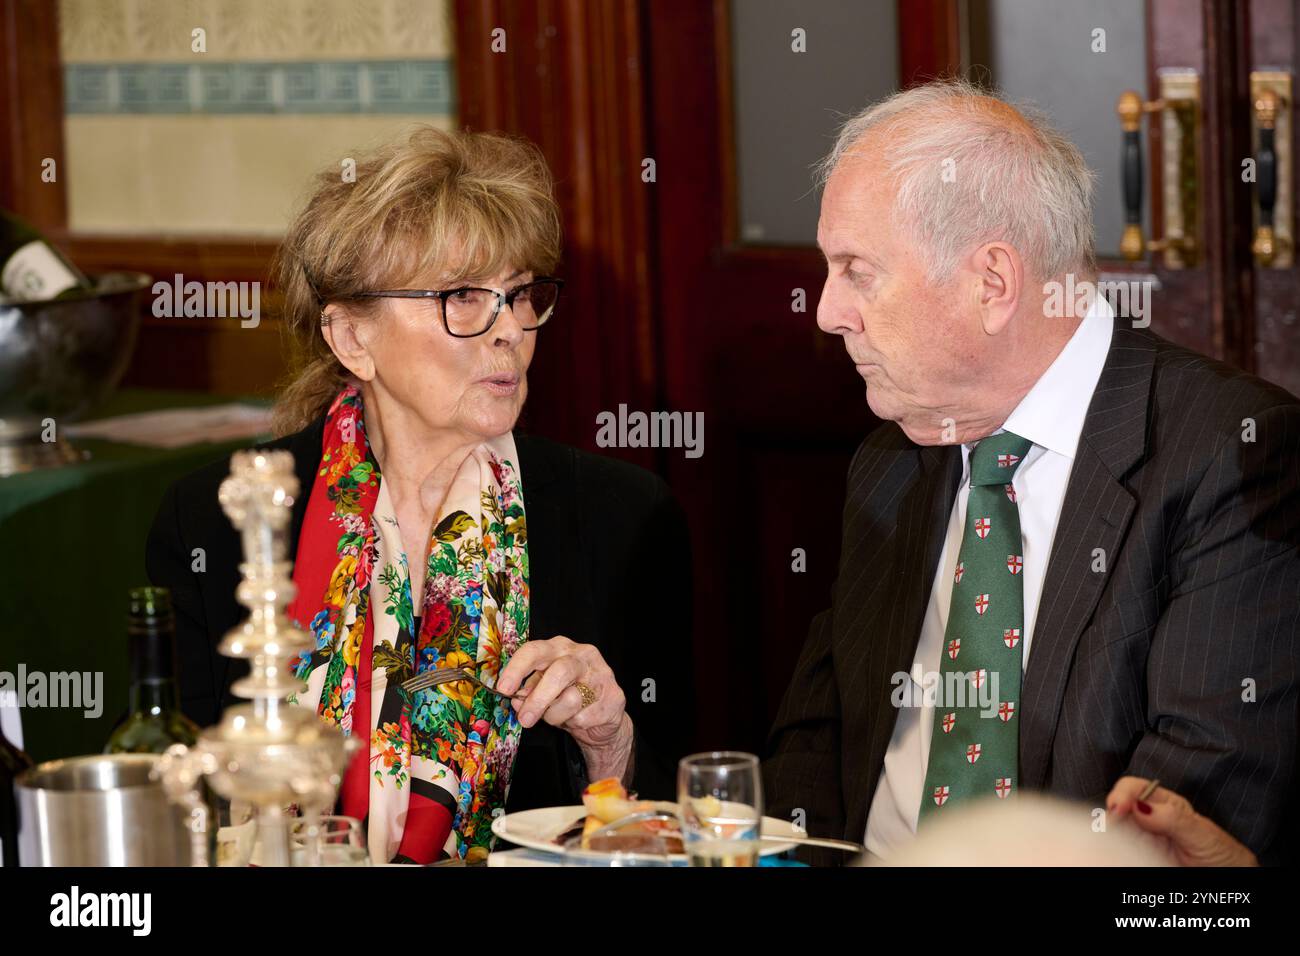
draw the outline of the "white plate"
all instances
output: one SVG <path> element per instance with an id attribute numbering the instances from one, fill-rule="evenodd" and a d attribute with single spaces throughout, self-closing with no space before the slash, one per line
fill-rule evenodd
<path id="1" fill-rule="evenodd" d="M 499 838 L 522 847 L 562 855 L 566 852 L 563 846 L 553 842 L 554 838 L 587 815 L 587 810 L 581 805 L 541 808 L 500 815 L 493 820 L 492 831 Z M 796 836 L 797 832 L 790 822 L 764 815 L 762 822 L 762 835 L 785 836 Z M 761 856 L 777 855 L 794 847 L 794 843 L 764 841 L 760 852 Z M 673 861 L 685 862 L 687 858 L 684 854 L 672 854 L 668 857 Z M 675 804 L 665 804 L 675 812 Z"/>

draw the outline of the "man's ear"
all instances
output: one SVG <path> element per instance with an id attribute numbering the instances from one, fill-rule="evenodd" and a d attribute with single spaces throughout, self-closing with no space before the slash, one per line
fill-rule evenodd
<path id="1" fill-rule="evenodd" d="M 1025 276 L 1023 262 L 1015 248 L 1003 242 L 992 242 L 982 246 L 973 253 L 969 265 L 977 279 L 977 305 L 985 334 L 996 335 L 1003 330 L 1015 314 L 1022 293 Z"/>
<path id="2" fill-rule="evenodd" d="M 349 311 L 337 305 L 329 305 L 321 312 L 322 332 L 325 340 L 342 365 L 361 381 L 371 381 L 375 374 L 375 364 L 366 343 L 366 338 L 362 330 L 369 331 L 369 321 L 356 316 Z"/>

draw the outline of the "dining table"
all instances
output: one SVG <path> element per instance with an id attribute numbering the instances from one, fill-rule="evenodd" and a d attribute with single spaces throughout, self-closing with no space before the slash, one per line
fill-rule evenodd
<path id="1" fill-rule="evenodd" d="M 6 542 L 5 587 L 0 588 L 0 670 L 9 674 L 79 672 L 103 675 L 95 713 L 72 707 L 24 707 L 5 715 L 6 729 L 18 720 L 23 749 L 36 761 L 99 752 L 127 707 L 128 661 L 126 622 L 128 589 L 148 583 L 145 571 L 145 540 L 164 491 L 176 479 L 254 442 L 259 435 L 223 440 L 194 440 L 172 448 L 98 437 L 75 437 L 72 442 L 83 457 L 72 464 L 0 477 L 0 540 Z M 87 425 L 168 410 L 237 404 L 264 408 L 270 403 L 254 398 L 175 390 L 121 389 L 87 417 Z"/>

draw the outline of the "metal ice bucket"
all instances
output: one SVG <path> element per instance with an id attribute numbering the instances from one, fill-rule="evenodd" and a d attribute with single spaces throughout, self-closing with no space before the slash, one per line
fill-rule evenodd
<path id="1" fill-rule="evenodd" d="M 112 395 L 130 362 L 139 328 L 145 295 L 153 280 L 141 273 L 110 273 L 94 278 L 94 288 L 64 299 L 17 303 L 0 301 L 0 476 L 80 461 L 80 453 L 65 439 L 41 441 L 45 419 L 54 419 L 59 427 L 76 421 Z"/>
<path id="2" fill-rule="evenodd" d="M 158 758 L 153 755 L 126 754 L 53 760 L 31 768 L 18 777 L 15 788 L 19 815 L 19 857 L 24 866 L 188 866 L 190 862 L 190 837 L 160 785 L 149 777 Z"/>

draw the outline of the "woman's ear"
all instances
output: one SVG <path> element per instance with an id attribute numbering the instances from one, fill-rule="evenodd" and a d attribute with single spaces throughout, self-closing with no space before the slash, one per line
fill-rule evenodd
<path id="1" fill-rule="evenodd" d="M 321 314 L 322 332 L 325 340 L 342 365 L 361 381 L 371 381 L 375 375 L 375 364 L 362 331 L 364 326 L 368 332 L 369 321 L 356 316 L 340 306 L 331 304 L 325 307 Z"/>

